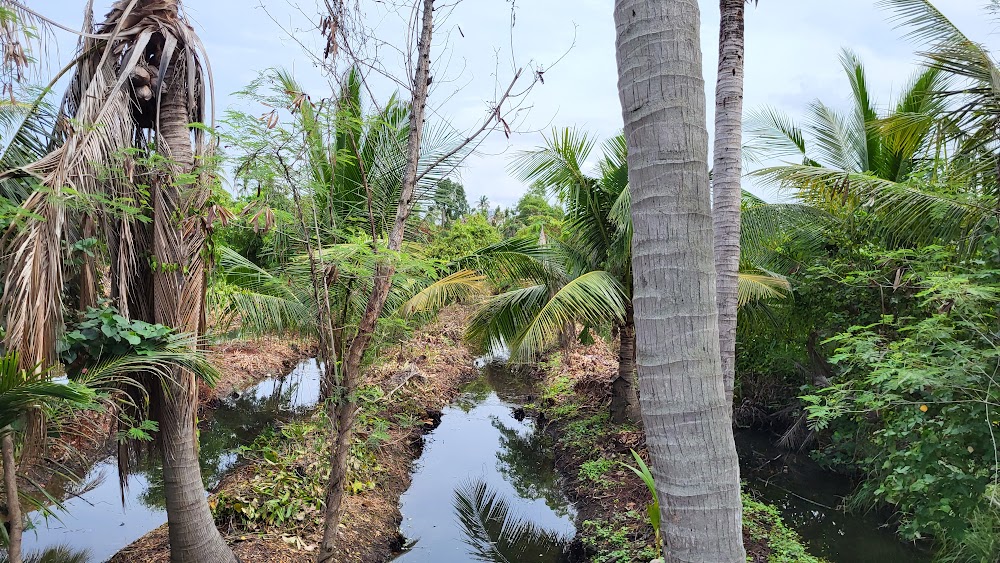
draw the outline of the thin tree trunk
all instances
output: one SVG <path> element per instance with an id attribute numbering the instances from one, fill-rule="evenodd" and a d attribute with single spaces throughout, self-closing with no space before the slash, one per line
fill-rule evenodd
<path id="1" fill-rule="evenodd" d="M 96 306 L 97 300 L 96 290 L 98 285 L 96 277 L 96 261 L 95 256 L 90 253 L 85 253 L 83 257 L 77 282 L 78 300 L 78 310 L 85 311 L 90 307 Z M 95 227 L 93 218 L 89 215 L 84 215 L 83 220 L 82 238 L 86 239 L 94 237 L 95 233 Z"/>
<path id="2" fill-rule="evenodd" d="M 304 210 L 299 190 L 288 166 L 279 153 L 278 158 L 283 170 L 285 178 L 292 191 L 297 217 L 305 241 L 314 297 L 317 304 L 317 327 L 319 351 L 319 357 L 323 364 L 323 377 L 320 383 L 320 400 L 325 401 L 333 397 L 338 386 L 337 359 L 338 353 L 329 297 L 329 286 L 326 280 L 325 267 L 322 258 L 321 249 L 314 251 L 311 234 L 305 221 Z M 317 225 L 316 234 L 318 244 L 320 240 Z"/>
<path id="3" fill-rule="evenodd" d="M 206 234 L 199 221 L 192 225 L 185 220 L 193 211 L 201 209 L 207 196 L 207 189 L 199 182 L 187 184 L 177 179 L 195 173 L 193 152 L 190 138 L 186 72 L 182 61 L 175 59 L 171 66 L 161 108 L 158 144 L 171 160 L 171 175 L 160 178 L 154 189 L 153 252 L 157 262 L 153 275 L 154 320 L 183 332 L 196 332 L 199 328 L 205 298 L 203 253 Z M 208 504 L 199 464 L 195 427 L 197 388 L 194 373 L 176 368 L 170 378 L 165 380 L 159 393 L 164 485 L 172 563 L 234 563 L 236 559 L 216 528 Z"/>
<path id="4" fill-rule="evenodd" d="M 9 530 L 8 557 L 9 563 L 22 563 L 21 551 L 23 530 L 23 519 L 20 508 L 13 440 L 8 427 L 2 438 L 2 455 L 5 493 L 7 501 Z"/>
<path id="5" fill-rule="evenodd" d="M 707 169 L 708 141 L 697 0 L 615 0 L 619 86 L 629 153 L 629 176 L 632 193 L 634 299 L 642 412 L 660 501 L 667 562 L 745 563 L 746 555 L 742 543 L 739 467 L 721 373 L 711 208 Z"/>
<path id="6" fill-rule="evenodd" d="M 626 422 L 637 423 L 641 421 L 641 412 L 635 374 L 636 334 L 632 306 L 628 305 L 626 311 L 626 322 L 619 327 L 619 375 L 612 387 L 613 391 L 611 415 L 612 422 L 620 424 Z"/>
<path id="7" fill-rule="evenodd" d="M 360 377 L 361 365 L 390 291 L 396 265 L 386 256 L 376 267 L 372 291 L 357 332 L 349 347 L 343 363 L 343 385 L 331 417 L 336 422 L 336 438 L 331 451 L 331 471 L 325 499 L 326 510 L 323 539 L 317 559 L 319 563 L 333 563 L 347 477 L 347 463 L 357 408 L 356 392 Z M 402 246 L 406 223 L 412 210 L 429 82 L 431 45 L 432 41 L 434 0 L 423 0 L 420 38 L 417 47 L 417 64 L 412 86 L 411 110 L 407 148 L 407 160 L 402 181 L 400 200 L 395 221 L 388 242 L 389 251 L 398 251 Z"/>
<path id="8" fill-rule="evenodd" d="M 716 95 L 714 164 L 713 173 L 713 211 L 721 360 L 727 403 L 731 405 L 733 401 L 735 380 L 737 313 L 738 305 L 738 279 L 740 256 L 743 92 L 744 86 L 744 56 L 745 0 L 720 0 L 721 17 L 719 62 Z"/>

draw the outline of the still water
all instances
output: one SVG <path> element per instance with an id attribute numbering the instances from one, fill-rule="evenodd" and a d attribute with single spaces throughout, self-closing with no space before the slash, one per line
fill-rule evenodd
<path id="1" fill-rule="evenodd" d="M 37 512 L 30 515 L 32 528 L 24 533 L 24 549 L 26 553 L 50 551 L 62 546 L 69 547 L 74 557 L 52 559 L 77 563 L 100 563 L 166 521 L 164 493 L 162 487 L 162 470 L 158 459 L 150 460 L 130 476 L 123 506 L 115 459 L 111 457 L 92 466 L 81 483 L 70 490 L 49 492 L 62 498 L 66 511 L 47 521 Z M 286 376 L 267 380 L 243 392 L 231 395 L 200 424 L 200 458 L 203 480 L 211 490 L 237 462 L 236 448 L 251 443 L 267 426 L 307 414 L 318 401 L 321 370 L 315 360 L 306 360 Z"/>
<path id="2" fill-rule="evenodd" d="M 786 524 L 800 535 L 811 554 L 822 557 L 833 563 L 919 563 L 932 561 L 929 551 L 902 542 L 877 514 L 846 513 L 843 509 L 844 498 L 851 494 L 853 487 L 849 479 L 826 470 L 804 453 L 789 452 L 773 445 L 774 436 L 768 433 L 753 431 L 741 431 L 736 434 L 737 447 L 740 455 L 741 473 L 748 489 L 766 502 L 778 508 Z"/>
<path id="3" fill-rule="evenodd" d="M 414 472 L 411 486 L 401 499 L 402 533 L 409 541 L 408 547 L 395 561 L 404 563 L 466 563 L 472 561 L 562 563 L 567 561 L 566 550 L 575 533 L 575 510 L 561 491 L 550 442 L 516 407 L 525 401 L 526 389 L 501 366 L 483 366 L 481 377 L 469 385 L 455 403 L 442 411 L 441 425 L 425 437 L 424 449 Z"/>

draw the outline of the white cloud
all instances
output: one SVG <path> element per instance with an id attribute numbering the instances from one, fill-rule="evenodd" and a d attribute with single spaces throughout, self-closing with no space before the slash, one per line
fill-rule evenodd
<path id="1" fill-rule="evenodd" d="M 545 73 L 545 83 L 530 94 L 531 113 L 520 128 L 533 131 L 554 126 L 579 126 L 602 138 L 615 134 L 621 127 L 614 45 L 613 0 L 517 0 L 516 26 L 510 31 L 510 2 L 503 0 L 464 0 L 438 29 L 435 100 L 444 105 L 436 110 L 460 129 L 469 129 L 482 118 L 487 102 L 494 99 L 498 81 L 505 84 L 511 76 L 511 45 L 517 65 L 533 62 L 547 66 L 575 44 L 558 65 Z M 801 115 L 810 101 L 819 97 L 834 107 L 843 105 L 849 93 L 838 63 L 840 48 L 851 47 L 865 59 L 878 101 L 885 102 L 907 79 L 917 64 L 916 50 L 888 20 L 888 13 L 875 7 L 873 0 L 762 0 L 758 7 L 747 6 L 746 107 L 774 105 L 793 115 Z M 235 102 L 228 94 L 242 88 L 258 71 L 273 66 L 293 67 L 299 80 L 317 97 L 328 95 L 329 86 L 298 44 L 275 25 L 271 16 L 311 49 L 319 49 L 319 36 L 309 31 L 315 24 L 315 0 L 266 1 L 266 12 L 253 0 L 188 0 L 185 5 L 209 51 L 221 109 Z M 461 175 L 471 202 L 486 194 L 494 204 L 512 205 L 525 188 L 505 172 L 509 154 L 540 144 L 539 133 L 515 134 L 510 140 L 496 133 L 467 164 Z M 985 17 L 980 0 L 938 0 L 937 5 L 974 39 L 991 40 L 994 24 Z M 702 0 L 702 35 L 709 117 L 713 107 L 715 66 L 717 62 L 718 2 Z M 385 15 L 385 4 L 362 0 L 373 12 L 369 20 L 382 36 L 400 44 L 407 15 Z M 36 8 L 72 27 L 80 25 L 82 0 L 41 0 Z M 60 58 L 67 59 L 76 41 L 68 34 L 60 33 Z M 394 88 L 383 81 L 375 90 L 386 95 Z M 110 2 L 98 6 L 99 16 Z M 399 56 L 386 56 L 395 65 Z M 451 43 L 442 51 L 444 38 Z"/>

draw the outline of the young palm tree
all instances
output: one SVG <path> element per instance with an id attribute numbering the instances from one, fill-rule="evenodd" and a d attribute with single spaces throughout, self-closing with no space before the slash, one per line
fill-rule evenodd
<path id="1" fill-rule="evenodd" d="M 798 162 L 764 168 L 753 173 L 765 180 L 794 191 L 805 202 L 847 219 L 860 209 L 873 220 L 857 223 L 894 246 L 934 243 L 957 244 L 968 252 L 977 247 L 993 217 L 997 198 L 995 160 L 978 140 L 992 134 L 976 127 L 989 114 L 988 105 L 981 111 L 974 109 L 977 103 L 988 103 L 989 94 L 980 89 L 977 101 L 970 98 L 964 110 L 949 108 L 948 101 L 955 75 L 944 65 L 933 65 L 917 73 L 888 112 L 879 113 L 868 89 L 863 64 L 849 51 L 843 52 L 842 61 L 853 92 L 854 110 L 842 115 L 818 101 L 813 103 L 809 121 L 804 128 L 774 109 L 763 109 L 747 119 L 751 140 L 745 148 L 751 159 L 792 157 Z M 921 31 L 949 24 L 932 6 L 929 21 L 917 16 L 905 20 Z M 966 41 L 966 53 L 983 68 L 982 49 Z M 906 16 L 929 2 L 892 2 L 907 7 Z M 922 21 L 936 22 L 928 28 L 920 26 Z M 958 33 L 953 27 L 944 34 Z"/>
<path id="2" fill-rule="evenodd" d="M 16 352 L 0 358 L 0 445 L 4 478 L 4 489 L 7 511 L 6 526 L 2 529 L 7 541 L 7 558 L 12 563 L 21 563 L 21 542 L 24 525 L 21 509 L 21 496 L 19 492 L 15 454 L 15 424 L 24 422 L 35 413 L 61 402 L 82 406 L 88 405 L 94 397 L 92 390 L 72 382 L 62 383 L 52 382 L 42 371 L 21 369 Z M 35 438 L 25 433 L 26 440 Z"/>
<path id="3" fill-rule="evenodd" d="M 630 190 L 632 196 L 634 297 L 643 417 L 661 509 L 666 562 L 693 561 L 741 563 L 746 560 L 742 537 L 739 467 L 721 372 L 712 219 L 707 165 L 708 143 L 699 33 L 699 10 L 696 2 L 657 2 L 646 0 L 616 0 L 614 13 L 620 94 L 628 149 Z"/>
<path id="4" fill-rule="evenodd" d="M 566 206 L 565 236 L 546 245 L 500 243 L 460 262 L 463 266 L 478 268 L 499 286 L 515 286 L 513 290 L 494 297 L 470 320 L 469 337 L 495 349 L 507 346 L 514 361 L 532 358 L 552 345 L 565 326 L 581 323 L 588 327 L 611 323 L 619 339 L 619 377 L 613 389 L 612 415 L 616 422 L 640 420 L 638 397 L 634 383 L 635 363 L 635 329 L 632 304 L 632 237 L 631 200 L 628 184 L 627 149 L 624 137 L 620 135 L 605 142 L 595 178 L 582 171 L 595 146 L 585 133 L 570 129 L 552 132 L 544 147 L 518 155 L 511 166 L 519 180 L 540 184 L 555 194 Z M 801 219 L 814 219 L 816 214 L 803 213 L 799 206 L 783 205 L 768 206 L 759 200 L 745 208 L 752 213 L 751 227 L 743 241 L 752 248 L 738 273 L 737 305 L 781 298 L 790 286 L 779 273 L 786 264 L 776 262 L 775 235 L 780 230 L 797 234 Z M 507 259 L 518 253 L 523 261 L 536 263 L 524 278 L 510 278 L 508 269 L 493 267 L 492 258 L 500 256 Z"/>
<path id="5" fill-rule="evenodd" d="M 620 288 L 623 307 L 614 301 L 607 303 L 607 316 L 595 318 L 579 317 L 578 321 L 591 322 L 611 321 L 619 338 L 619 375 L 612 403 L 612 415 L 616 422 L 640 421 L 638 396 L 634 382 L 635 360 L 635 329 L 632 311 L 631 238 L 626 144 L 623 135 L 616 136 L 604 144 L 602 157 L 598 165 L 599 176 L 593 179 L 582 170 L 594 147 L 594 143 L 585 133 L 568 128 L 561 131 L 553 130 L 544 147 L 518 155 L 511 166 L 519 180 L 543 186 L 563 201 L 566 208 L 565 224 L 566 240 L 554 243 L 568 260 L 566 269 L 573 277 L 592 272 L 606 272 L 606 278 L 615 280 L 615 285 L 596 295 L 614 297 Z"/>

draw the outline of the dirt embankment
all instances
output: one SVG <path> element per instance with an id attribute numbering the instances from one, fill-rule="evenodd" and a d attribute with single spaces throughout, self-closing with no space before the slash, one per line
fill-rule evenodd
<path id="1" fill-rule="evenodd" d="M 268 378 L 281 376 L 288 373 L 300 362 L 316 355 L 316 343 L 308 339 L 266 337 L 254 340 L 225 342 L 212 346 L 209 353 L 210 360 L 220 373 L 220 379 L 213 388 L 203 382 L 199 382 L 199 398 L 200 408 L 215 408 L 217 400 L 230 394 L 235 390 L 244 389 Z"/>
<path id="2" fill-rule="evenodd" d="M 648 462 L 644 433 L 640 425 L 630 424 L 615 425 L 609 422 L 611 383 L 618 373 L 616 354 L 599 338 L 594 345 L 556 354 L 539 366 L 542 389 L 539 399 L 532 407 L 545 430 L 555 440 L 556 466 L 563 477 L 567 493 L 578 509 L 577 536 L 572 547 L 574 559 L 596 563 L 648 562 L 657 557 L 654 530 L 648 522 L 646 511 L 652 497 L 643 481 L 625 465 L 637 466 L 631 454 L 634 449 Z M 744 496 L 744 541 L 750 562 L 760 563 L 775 561 L 818 562 L 806 553 L 795 533 L 784 526 L 775 510 Z"/>
<path id="3" fill-rule="evenodd" d="M 411 463 L 420 455 L 423 434 L 438 424 L 441 409 L 455 398 L 463 384 L 474 378 L 473 357 L 462 342 L 468 311 L 457 306 L 444 309 L 435 322 L 420 329 L 403 345 L 384 349 L 377 365 L 368 370 L 360 392 L 362 405 L 351 462 L 351 492 L 345 499 L 337 560 L 346 563 L 372 563 L 387 561 L 399 544 L 399 498 L 409 486 Z M 329 468 L 326 445 L 330 427 L 320 412 L 307 420 L 285 426 L 271 439 L 261 439 L 247 452 L 245 465 L 224 479 L 211 501 L 220 530 L 242 561 L 258 563 L 312 562 L 322 535 L 322 491 Z M 166 526 L 160 527 L 113 557 L 112 563 L 165 563 L 170 560 Z M 286 519 L 263 506 L 281 492 L 288 490 L 294 510 Z"/>

